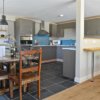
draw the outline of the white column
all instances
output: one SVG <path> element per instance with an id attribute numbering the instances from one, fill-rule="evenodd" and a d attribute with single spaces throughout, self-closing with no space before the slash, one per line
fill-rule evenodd
<path id="1" fill-rule="evenodd" d="M 77 4 L 76 2 L 76 70 L 75 77 L 75 81 L 80 83 L 81 82 L 83 81 L 83 77 L 84 71 L 83 73 L 84 67 L 84 60 L 83 62 L 84 58 L 83 46 L 84 32 L 84 0 L 76 0 Z"/>

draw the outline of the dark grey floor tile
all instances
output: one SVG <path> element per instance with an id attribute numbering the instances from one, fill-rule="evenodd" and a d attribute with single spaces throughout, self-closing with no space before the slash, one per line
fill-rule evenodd
<path id="1" fill-rule="evenodd" d="M 57 77 L 49 80 L 54 83 L 60 83 L 65 81 L 68 80 L 62 77 Z"/>
<path id="2" fill-rule="evenodd" d="M 18 90 L 14 90 L 14 98 L 15 98 L 19 96 L 19 90 L 17 89 Z M 6 92 L 6 95 L 9 99 L 10 97 L 9 91 L 7 94 Z"/>
<path id="3" fill-rule="evenodd" d="M 44 88 L 46 88 L 54 84 L 54 83 L 48 80 L 43 80 L 45 81 L 41 81 L 41 86 L 42 90 Z"/>
<path id="4" fill-rule="evenodd" d="M 28 88 L 28 91 L 29 93 L 37 91 L 37 83 L 31 83 Z"/>
<path id="5" fill-rule="evenodd" d="M 0 96 L 0 100 L 7 100 L 4 96 Z"/>
<path id="6" fill-rule="evenodd" d="M 61 77 L 63 76 L 62 72 L 63 74 L 63 63 L 59 62 L 51 62 L 53 63 L 48 63 L 42 64 L 41 73 L 41 99 L 45 98 L 54 94 L 61 91 L 74 85 L 76 84 L 74 82 L 69 80 L 69 79 Z M 23 93 L 24 97 L 23 95 L 23 100 L 36 100 L 37 94 L 37 82 L 32 82 L 29 86 L 29 90 L 27 95 L 27 93 Z M 19 92 L 20 91 L 16 90 L 14 92 L 14 99 L 11 100 L 19 100 Z M 2 97 L 0 98 L 0 100 L 2 99 L 1 98 L 3 99 L 2 100 L 9 100 L 9 93 L 6 93 L 6 95 Z M 8 98 L 5 98 L 6 97 Z"/>
<path id="7" fill-rule="evenodd" d="M 37 100 L 37 99 L 28 94 L 27 94 L 23 96 L 22 100 Z M 18 98 L 13 99 L 15 100 L 19 100 L 19 96 Z"/>
<path id="8" fill-rule="evenodd" d="M 2 96 L 6 99 L 4 100 L 9 100 L 11 99 L 6 96 L 8 95 L 4 95 Z"/>
<path id="9" fill-rule="evenodd" d="M 65 86 L 63 87 L 67 88 L 71 87 L 77 84 L 72 81 L 67 80 L 67 81 L 60 83 L 60 85 Z"/>
<path id="10" fill-rule="evenodd" d="M 17 90 L 14 90 L 14 95 L 13 99 L 17 98 L 18 96 L 19 98 L 19 89 L 15 89 Z M 7 97 L 8 98 L 10 98 L 10 96 L 9 92 L 5 94 Z M 23 92 L 22 94 L 24 95 L 27 94 Z"/>
<path id="11" fill-rule="evenodd" d="M 43 89 L 41 90 L 41 94 L 40 98 L 43 99 L 47 97 L 52 95 L 53 93 L 45 89 Z M 37 96 L 37 94 L 33 93 L 30 94 L 33 96 L 35 96 L 35 98 L 39 98 Z"/>
<path id="12" fill-rule="evenodd" d="M 57 77 L 58 76 L 62 76 L 62 74 L 55 71 L 51 71 L 50 73 L 49 71 L 49 74 Z"/>
<path id="13" fill-rule="evenodd" d="M 52 91 L 50 92 L 56 93 L 65 89 L 63 86 L 59 85 L 54 85 L 49 87 L 46 89 Z"/>
<path id="14" fill-rule="evenodd" d="M 41 80 L 45 80 L 50 79 L 56 77 L 53 75 L 44 73 L 44 74 L 41 75 Z"/>

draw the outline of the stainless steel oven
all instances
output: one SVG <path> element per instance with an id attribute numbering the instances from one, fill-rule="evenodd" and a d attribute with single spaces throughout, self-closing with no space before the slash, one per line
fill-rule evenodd
<path id="1" fill-rule="evenodd" d="M 31 46 L 32 44 L 32 39 L 33 41 L 32 36 L 21 36 L 20 39 L 20 44 L 23 45 L 27 45 Z"/>

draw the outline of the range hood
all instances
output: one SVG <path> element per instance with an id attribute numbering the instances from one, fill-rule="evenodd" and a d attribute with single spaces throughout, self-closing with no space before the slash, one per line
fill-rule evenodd
<path id="1" fill-rule="evenodd" d="M 50 34 L 45 30 L 44 26 L 45 24 L 43 20 L 42 20 L 40 25 L 40 29 L 38 33 L 40 35 Z"/>

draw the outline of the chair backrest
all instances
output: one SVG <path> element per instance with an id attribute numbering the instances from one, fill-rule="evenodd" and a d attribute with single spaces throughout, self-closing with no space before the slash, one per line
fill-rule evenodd
<path id="1" fill-rule="evenodd" d="M 42 49 L 41 48 L 37 50 L 32 50 L 20 51 L 20 61 L 19 74 L 20 82 L 22 79 L 22 74 L 30 72 L 36 72 L 36 75 L 37 73 L 39 77 L 40 75 L 41 68 L 42 56 Z"/>

